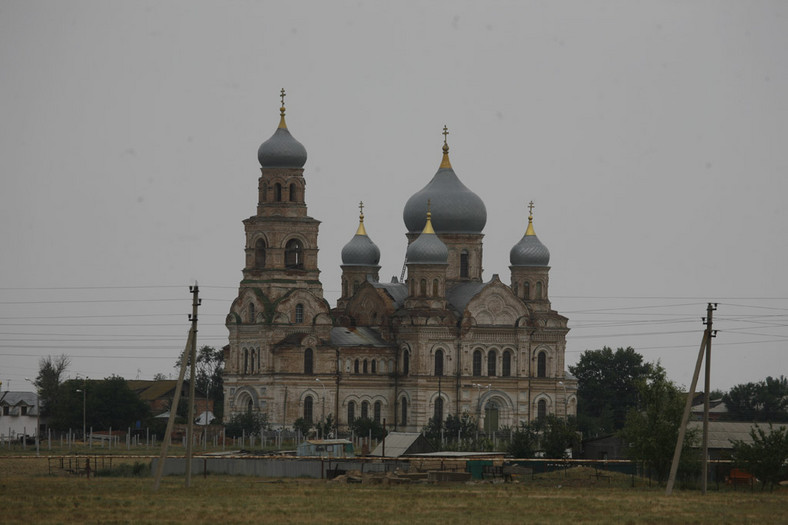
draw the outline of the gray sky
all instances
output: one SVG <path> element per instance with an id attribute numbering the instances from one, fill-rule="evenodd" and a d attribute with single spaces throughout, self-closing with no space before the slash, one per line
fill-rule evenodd
<path id="1" fill-rule="evenodd" d="M 443 125 L 448 125 L 452 164 L 462 181 L 486 202 L 485 281 L 496 273 L 509 283 L 508 253 L 526 230 L 528 201 L 535 201 L 535 231 L 551 252 L 552 306 L 571 320 L 566 363 L 573 364 L 586 348 L 632 346 L 650 361 L 661 360 L 672 380 L 688 386 L 700 342 L 707 301 L 716 301 L 712 387 L 723 388 L 788 372 L 788 290 L 785 276 L 788 170 L 788 4 L 780 1 L 641 2 L 637 1 L 518 2 L 114 2 L 4 1 L 0 3 L 0 375 L 4 389 L 27 389 L 42 356 L 70 354 L 69 376 L 151 378 L 157 371 L 169 374 L 186 338 L 191 301 L 188 285 L 199 280 L 202 298 L 199 344 L 224 345 L 227 333 L 223 323 L 241 276 L 244 242 L 242 220 L 255 213 L 259 167 L 255 151 L 278 125 L 279 89 L 287 89 L 287 126 L 309 151 L 305 174 L 310 215 L 321 220 L 319 260 L 327 299 L 334 305 L 339 292 L 340 250 L 356 231 L 359 200 L 364 200 L 367 232 L 381 250 L 381 280 L 401 273 L 406 243 L 402 212 L 406 200 L 429 181 L 440 164 Z"/>

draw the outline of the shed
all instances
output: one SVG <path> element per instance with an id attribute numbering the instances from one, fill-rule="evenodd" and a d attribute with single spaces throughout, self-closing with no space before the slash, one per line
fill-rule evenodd
<path id="1" fill-rule="evenodd" d="M 435 451 L 427 439 L 421 433 L 405 432 L 390 432 L 378 446 L 372 451 L 371 456 L 384 456 L 383 452 L 385 449 L 385 457 L 398 457 L 408 455 L 432 452 Z"/>
<path id="2" fill-rule="evenodd" d="M 346 439 L 329 439 L 325 440 L 306 440 L 297 447 L 297 456 L 312 456 L 336 458 L 354 457 L 354 451 L 352 443 Z"/>
<path id="3" fill-rule="evenodd" d="M 709 431 L 708 438 L 709 456 L 713 459 L 718 459 L 723 458 L 732 450 L 733 446 L 732 441 L 741 441 L 745 443 L 752 443 L 753 441 L 750 435 L 751 430 L 756 424 L 767 433 L 770 432 L 768 423 L 739 422 L 727 421 L 709 421 Z M 688 424 L 688 429 L 697 429 L 699 440 L 701 439 L 703 425 L 702 421 L 690 421 Z M 776 429 L 788 427 L 785 423 L 774 423 L 771 428 Z"/>

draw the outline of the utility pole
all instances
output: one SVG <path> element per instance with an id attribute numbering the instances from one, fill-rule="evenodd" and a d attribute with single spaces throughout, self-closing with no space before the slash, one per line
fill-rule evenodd
<path id="1" fill-rule="evenodd" d="M 187 418 L 187 439 L 186 462 L 186 486 L 190 488 L 191 484 L 193 445 L 194 417 L 195 398 L 196 368 L 197 316 L 197 309 L 201 302 L 199 298 L 199 289 L 196 281 L 194 286 L 189 288 L 193 296 L 192 313 L 189 317 L 192 324 L 191 331 L 192 336 L 191 340 L 190 357 L 190 373 L 189 394 Z"/>
<path id="2" fill-rule="evenodd" d="M 159 489 L 166 459 L 178 406 L 181 395 L 185 373 L 190 355 L 196 348 L 197 314 L 196 316 L 197 308 L 201 302 L 198 296 L 199 291 L 196 282 L 194 287 L 190 287 L 190 291 L 193 295 L 193 313 L 188 317 L 192 324 L 184 350 L 181 356 L 181 365 L 168 421 L 163 441 L 156 474 L 154 486 L 154 492 Z M 190 474 L 191 456 L 187 457 L 187 486 L 190 486 Z M 192 366 L 194 366 L 195 359 L 192 357 Z M 187 455 L 191 452 L 189 445 Z M 191 434 L 188 437 L 190 444 L 191 438 Z"/>
<path id="3" fill-rule="evenodd" d="M 707 459 L 708 429 L 708 409 L 710 378 L 710 361 L 711 339 L 716 336 L 716 331 L 712 329 L 712 312 L 716 310 L 717 304 L 707 303 L 707 316 L 702 319 L 706 327 L 702 340 L 692 380 L 686 401 L 678 436 L 665 495 L 670 495 L 674 485 L 690 412 L 704 354 L 706 354 L 706 367 L 705 371 L 706 389 L 704 405 L 703 444 L 703 491 L 705 495 L 706 489 Z"/>

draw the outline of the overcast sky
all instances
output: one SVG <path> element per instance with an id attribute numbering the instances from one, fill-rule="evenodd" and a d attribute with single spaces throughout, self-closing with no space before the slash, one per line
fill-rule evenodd
<path id="1" fill-rule="evenodd" d="M 186 340 L 191 302 L 188 286 L 199 280 L 202 299 L 198 343 L 222 347 L 228 340 L 223 321 L 237 290 L 244 261 L 243 220 L 256 212 L 258 168 L 256 151 L 278 126 L 280 88 L 285 88 L 289 130 L 309 151 L 305 172 L 309 214 L 321 221 L 319 262 L 326 297 L 333 306 L 339 294 L 340 250 L 356 231 L 359 201 L 364 200 L 367 232 L 381 250 L 381 280 L 401 273 L 406 243 L 402 212 L 406 200 L 429 181 L 440 164 L 443 126 L 448 125 L 451 162 L 461 180 L 484 200 L 488 213 L 484 244 L 484 280 L 496 274 L 509 283 L 508 252 L 526 230 L 528 201 L 535 201 L 535 231 L 551 252 L 550 291 L 553 308 L 570 319 L 566 362 L 573 365 L 586 348 L 632 346 L 649 361 L 661 361 L 673 381 L 688 387 L 701 339 L 707 301 L 717 302 L 711 386 L 719 389 L 788 372 L 787 200 L 788 188 L 788 3 L 777 1 L 378 2 L 142 2 L 2 0 L 0 4 L 0 375 L 3 390 L 29 390 L 42 356 L 70 355 L 68 376 L 150 378 L 156 373 L 177 374 L 173 366 Z"/>

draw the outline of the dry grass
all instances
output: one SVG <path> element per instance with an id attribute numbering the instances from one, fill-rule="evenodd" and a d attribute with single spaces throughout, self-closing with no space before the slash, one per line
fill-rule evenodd
<path id="1" fill-rule="evenodd" d="M 49 476 L 45 458 L 15 459 L 0 457 L 0 521 L 7 523 L 135 522 L 206 523 L 220 520 L 223 524 L 256 521 L 283 523 L 355 524 L 376 522 L 417 524 L 422 523 L 597 522 L 698 523 L 785 522 L 788 515 L 788 492 L 711 492 L 705 496 L 696 491 L 679 491 L 667 498 L 662 489 L 630 488 L 598 482 L 586 474 L 560 477 L 559 473 L 515 484 L 421 484 L 392 486 L 330 483 L 318 480 L 278 480 L 224 476 L 194 477 L 191 488 L 185 488 L 183 478 L 166 478 L 158 492 L 152 492 L 153 478 L 126 478 L 104 477 L 89 479 L 63 474 Z"/>

